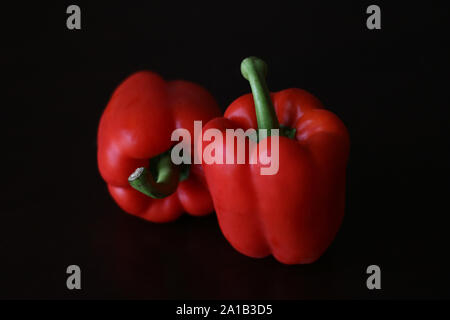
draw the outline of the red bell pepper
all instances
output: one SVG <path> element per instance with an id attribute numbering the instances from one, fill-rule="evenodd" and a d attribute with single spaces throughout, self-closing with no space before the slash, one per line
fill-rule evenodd
<path id="1" fill-rule="evenodd" d="M 344 213 L 346 165 L 349 153 L 349 137 L 346 127 L 336 115 L 322 108 L 321 102 L 311 94 L 301 89 L 288 89 L 275 93 L 269 93 L 264 79 L 267 67 L 263 61 L 253 56 L 244 60 L 241 65 L 241 72 L 250 83 L 253 95 L 248 93 L 234 101 L 225 112 L 224 117 L 211 120 L 203 128 L 203 132 L 211 128 L 219 129 L 225 136 L 225 129 L 280 129 L 279 144 L 279 171 L 273 175 L 260 175 L 260 168 L 269 166 L 259 159 L 255 164 L 232 164 L 203 163 L 203 168 L 216 211 L 221 229 L 226 238 L 236 250 L 250 257 L 264 257 L 271 254 L 279 261 L 286 264 L 301 264 L 313 262 L 320 257 L 333 240 L 341 224 Z M 223 155 L 229 154 L 230 146 L 223 142 Z M 267 138 L 267 151 L 271 154 L 271 134 Z M 204 142 L 197 152 L 203 152 L 210 142 Z"/>
<path id="2" fill-rule="evenodd" d="M 153 222 L 166 222 L 176 219 L 184 211 L 192 215 L 204 215 L 213 211 L 213 206 L 206 184 L 201 166 L 197 165 L 174 165 L 170 158 L 170 150 L 174 143 L 171 139 L 172 131 L 177 128 L 186 128 L 193 136 L 194 120 L 205 122 L 220 114 L 220 109 L 212 96 L 202 87 L 194 83 L 183 81 L 166 82 L 157 74 L 147 71 L 141 71 L 130 76 L 115 90 L 101 118 L 98 133 L 98 165 L 101 175 L 106 182 L 110 193 L 119 206 L 127 212 Z M 136 168 L 140 168 L 133 175 L 129 178 Z"/>

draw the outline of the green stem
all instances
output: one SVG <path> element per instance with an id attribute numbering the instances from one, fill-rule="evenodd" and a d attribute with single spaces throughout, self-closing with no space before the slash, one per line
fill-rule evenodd
<path id="1" fill-rule="evenodd" d="M 173 164 L 170 157 L 170 151 L 160 156 L 150 160 L 150 170 L 144 167 L 137 168 L 133 174 L 128 178 L 129 184 L 135 189 L 153 198 L 164 198 L 176 191 L 179 181 L 180 181 L 181 167 Z M 154 178 L 155 175 L 156 181 Z"/>
<path id="2" fill-rule="evenodd" d="M 284 126 L 280 126 L 275 110 L 274 106 L 271 99 L 269 90 L 266 83 L 265 78 L 267 74 L 267 65 L 262 59 L 255 57 L 248 57 L 243 60 L 241 64 L 241 73 L 243 77 L 249 81 L 254 99 L 256 118 L 257 116 L 258 129 L 267 129 L 268 135 L 272 135 L 271 129 L 279 129 L 279 134 L 291 138 L 295 138 L 295 128 L 289 128 Z"/>
<path id="3" fill-rule="evenodd" d="M 279 129 L 279 125 L 275 110 L 271 100 L 270 93 L 265 80 L 267 72 L 267 66 L 264 61 L 256 57 L 248 57 L 241 62 L 241 72 L 244 78 L 248 80 L 250 84 L 253 96 L 255 106 L 255 110 L 258 124 L 258 129 L 268 129 L 268 135 L 272 135 L 270 129 Z"/>

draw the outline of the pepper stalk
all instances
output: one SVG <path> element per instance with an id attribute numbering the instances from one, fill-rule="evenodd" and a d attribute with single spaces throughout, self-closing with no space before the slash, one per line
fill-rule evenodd
<path id="1" fill-rule="evenodd" d="M 249 81 L 250 84 L 255 106 L 255 111 L 259 130 L 263 129 L 267 130 L 268 136 L 272 135 L 277 132 L 272 129 L 278 129 L 280 135 L 290 138 L 294 138 L 295 136 L 296 129 L 287 127 L 279 124 L 275 109 L 271 99 L 270 94 L 265 78 L 268 70 L 267 65 L 262 59 L 252 56 L 244 59 L 241 64 L 241 73 L 244 78 Z"/>

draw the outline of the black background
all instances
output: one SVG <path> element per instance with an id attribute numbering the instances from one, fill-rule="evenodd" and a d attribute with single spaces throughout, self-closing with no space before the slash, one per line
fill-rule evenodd
<path id="1" fill-rule="evenodd" d="M 1 61 L 4 97 L 2 101 L 3 185 L 0 227 L 0 298 L 138 298 L 161 299 L 243 299 L 450 298 L 450 275 L 448 252 L 449 144 L 446 135 L 449 122 L 448 73 L 448 36 L 443 25 L 449 12 L 442 3 L 380 3 L 383 29 L 371 31 L 366 28 L 366 7 L 373 2 L 329 2 L 307 1 L 260 3 L 182 3 L 150 1 L 94 4 L 73 1 L 82 8 L 82 30 L 73 31 L 66 29 L 67 3 L 3 6 Z M 181 78 L 199 83 L 213 94 L 223 109 L 237 97 L 249 91 L 248 82 L 241 77 L 239 67 L 241 59 L 256 54 L 269 64 L 269 86 L 274 92 L 289 87 L 301 87 L 313 93 L 349 127 L 351 150 L 348 172 L 346 216 L 339 234 L 327 252 L 314 265 L 284 266 L 272 258 L 252 259 L 237 253 L 222 236 L 214 215 L 204 218 L 183 217 L 174 223 L 159 225 L 143 221 L 122 212 L 109 196 L 96 166 L 96 132 L 99 119 L 112 91 L 128 74 L 143 69 L 150 69 L 169 79 Z M 66 267 L 75 263 L 82 268 L 82 291 L 69 291 L 66 287 Z M 366 267 L 372 264 L 380 265 L 382 273 L 382 290 L 369 291 L 366 287 Z"/>

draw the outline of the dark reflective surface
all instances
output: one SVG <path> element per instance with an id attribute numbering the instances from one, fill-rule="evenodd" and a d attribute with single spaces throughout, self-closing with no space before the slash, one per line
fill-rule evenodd
<path id="1" fill-rule="evenodd" d="M 5 115 L 2 119 L 5 141 L 3 173 L 4 187 L 0 229 L 0 298 L 194 298 L 207 299 L 422 298 L 450 297 L 448 269 L 448 178 L 449 150 L 446 138 L 448 123 L 447 85 L 443 77 L 448 74 L 448 51 L 444 39 L 442 7 L 383 7 L 383 30 L 373 33 L 365 29 L 365 6 L 345 4 L 300 4 L 296 7 L 274 4 L 258 13 L 267 18 L 257 24 L 251 8 L 176 6 L 178 10 L 154 2 L 131 8 L 128 4 L 106 6 L 82 5 L 82 30 L 74 33 L 65 29 L 65 5 L 22 12 L 17 8 L 9 10 L 11 18 L 20 13 L 22 24 L 10 22 L 16 28 L 5 35 L 2 65 L 7 73 Z M 169 79 L 182 78 L 198 82 L 211 91 L 224 109 L 233 99 L 250 90 L 238 71 L 241 59 L 249 55 L 258 55 L 267 60 L 270 69 L 269 86 L 275 91 L 290 87 L 301 87 L 314 93 L 348 125 L 352 143 L 348 174 L 347 210 L 343 225 L 334 243 L 318 262 L 304 266 L 283 266 L 272 258 L 252 259 L 237 253 L 222 236 L 214 215 L 204 218 L 183 217 L 174 223 L 157 225 L 127 215 L 118 208 L 109 196 L 96 168 L 96 129 L 102 111 L 116 85 L 129 74 L 140 69 L 152 69 Z M 66 290 L 66 267 L 75 263 L 82 268 L 82 291 L 74 292 Z M 366 267 L 372 264 L 380 265 L 382 272 L 382 291 L 372 292 L 366 289 Z"/>

